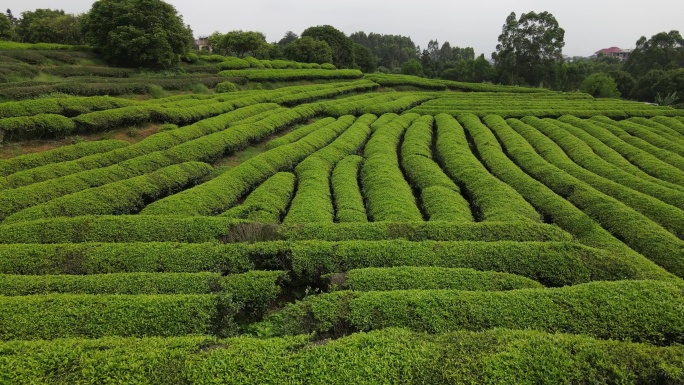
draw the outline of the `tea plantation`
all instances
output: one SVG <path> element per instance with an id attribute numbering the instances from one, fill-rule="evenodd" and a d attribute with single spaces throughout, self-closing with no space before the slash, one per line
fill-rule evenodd
<path id="1" fill-rule="evenodd" d="M 17 384 L 584 384 L 595 383 L 684 384 L 684 111 L 615 99 L 595 99 L 587 94 L 447 81 L 388 74 L 370 74 L 314 64 L 212 56 L 183 67 L 182 73 L 148 73 L 99 65 L 96 57 L 74 46 L 18 45 L 0 50 L 0 131 L 3 145 L 23 149 L 42 142 L 52 146 L 0 159 L 0 383 Z M 113 133 L 147 129 L 148 136 L 122 140 Z"/>

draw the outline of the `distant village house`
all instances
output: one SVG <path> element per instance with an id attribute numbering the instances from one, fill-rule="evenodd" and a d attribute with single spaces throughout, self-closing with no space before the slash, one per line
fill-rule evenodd
<path id="1" fill-rule="evenodd" d="M 601 49 L 594 54 L 594 56 L 604 55 L 614 57 L 620 58 L 621 62 L 627 59 L 632 51 L 631 49 L 626 49 L 624 50 L 618 47 L 611 47 L 609 48 Z"/>

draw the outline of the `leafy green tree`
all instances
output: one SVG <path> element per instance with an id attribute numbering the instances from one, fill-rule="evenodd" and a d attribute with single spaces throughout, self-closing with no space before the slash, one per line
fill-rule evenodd
<path id="1" fill-rule="evenodd" d="M 277 43 L 281 48 L 285 48 L 284 47 L 298 39 L 299 37 L 298 35 L 291 31 L 287 31 L 283 38 Z"/>
<path id="2" fill-rule="evenodd" d="M 322 26 L 310 27 L 301 33 L 301 37 L 311 37 L 315 39 L 324 41 L 332 48 L 333 54 L 333 64 L 338 68 L 350 68 L 354 66 L 353 45 L 353 41 L 342 32 L 329 25 L 324 25 Z"/>
<path id="3" fill-rule="evenodd" d="M 646 74 L 652 70 L 662 70 L 666 71 L 684 67 L 684 40 L 678 31 L 673 30 L 669 32 L 662 32 L 654 35 L 649 39 L 643 36 L 636 42 L 636 46 L 625 63 L 624 70 L 630 73 L 633 77 L 638 78 Z"/>
<path id="4" fill-rule="evenodd" d="M 563 63 L 562 50 L 564 46 L 564 32 L 553 15 L 547 12 L 536 13 L 532 12 L 522 14 L 519 21 L 513 11 L 507 18 L 502 30 L 496 50 L 492 55 L 500 82 L 506 84 L 520 84 L 537 86 L 545 84 L 552 84 L 557 82 L 557 66 Z"/>
<path id="5" fill-rule="evenodd" d="M 358 43 L 354 43 L 353 49 L 354 57 L 357 66 L 365 73 L 372 73 L 376 71 L 377 67 L 377 59 L 372 53 L 370 49 Z"/>
<path id="6" fill-rule="evenodd" d="M 417 47 L 410 37 L 395 35 L 385 35 L 374 33 L 366 34 L 363 30 L 350 35 L 350 39 L 359 44 L 370 49 L 373 55 L 377 60 L 378 65 L 392 71 L 400 68 L 402 64 L 412 58 L 418 60 L 419 54 Z"/>
<path id="7" fill-rule="evenodd" d="M 175 66 L 188 51 L 194 39 L 191 29 L 184 25 L 182 18 L 173 6 L 160 0 L 99 0 L 94 3 L 91 9 L 82 22 L 84 33 L 88 42 L 104 59 L 115 65 L 131 67 L 164 68 Z"/>
<path id="8" fill-rule="evenodd" d="M 622 95 L 626 96 L 630 95 L 632 90 L 636 84 L 636 81 L 628 72 L 620 70 L 614 70 L 616 71 L 611 71 L 607 74 L 615 81 L 618 90 Z"/>
<path id="9" fill-rule="evenodd" d="M 287 59 L 300 62 L 309 63 L 317 63 L 321 64 L 328 63 L 332 63 L 332 58 L 333 52 L 329 45 L 325 41 L 317 40 L 311 37 L 306 36 L 289 43 L 284 49 L 284 54 Z"/>
<path id="10" fill-rule="evenodd" d="M 18 39 L 23 42 L 33 43 L 83 44 L 83 39 L 81 31 L 80 17 L 72 14 L 66 14 L 63 10 L 37 9 L 34 11 L 27 11 L 22 13 L 21 18 L 17 24 L 16 31 Z"/>
<path id="11" fill-rule="evenodd" d="M 602 73 L 596 73 L 586 78 L 582 84 L 582 91 L 598 98 L 619 98 L 621 93 L 617 90 L 617 86 L 612 77 Z"/>
<path id="12" fill-rule="evenodd" d="M 422 63 L 415 59 L 411 59 L 401 65 L 401 73 L 406 75 L 423 76 L 423 68 Z"/>
<path id="13" fill-rule="evenodd" d="M 631 92 L 630 97 L 633 99 L 648 102 L 653 102 L 658 91 L 654 86 L 659 83 L 664 76 L 665 72 L 657 69 L 653 69 L 637 79 L 636 83 Z"/>
<path id="14" fill-rule="evenodd" d="M 215 33 L 211 35 L 209 41 L 214 51 L 220 54 L 234 56 L 243 57 L 250 54 L 255 57 L 262 56 L 257 54 L 258 51 L 268 44 L 263 33 L 254 31 L 232 31 L 225 34 Z"/>
<path id="15" fill-rule="evenodd" d="M 0 40 L 12 40 L 14 37 L 14 27 L 11 21 L 8 17 L 3 14 L 0 14 Z"/>

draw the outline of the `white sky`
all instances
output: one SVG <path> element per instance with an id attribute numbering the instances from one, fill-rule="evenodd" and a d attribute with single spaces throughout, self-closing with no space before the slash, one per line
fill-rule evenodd
<path id="1" fill-rule="evenodd" d="M 289 29 L 299 34 L 309 26 L 329 24 L 348 34 L 359 31 L 409 36 L 424 49 L 430 39 L 437 39 L 440 44 L 448 40 L 452 46 L 474 47 L 477 54 L 484 53 L 488 59 L 493 51 L 506 18 L 513 10 L 518 16 L 529 11 L 552 13 L 566 32 L 564 54 L 571 56 L 588 56 L 600 49 L 609 47 L 632 48 L 640 36 L 650 36 L 662 31 L 678 30 L 684 34 L 684 0 L 654 0 L 647 2 L 631 0 L 576 0 L 572 1 L 514 0 L 447 1 L 443 0 L 426 0 L 418 1 L 396 0 L 389 2 L 373 0 L 350 0 L 340 1 L 312 0 L 269 1 L 265 0 L 166 0 L 172 3 L 197 35 L 208 35 L 215 31 L 226 32 L 233 30 L 256 30 L 265 34 L 269 42 L 279 41 Z M 94 0 L 3 0 L 2 11 L 9 7 L 17 18 L 24 11 L 39 8 L 60 8 L 69 13 L 81 13 L 89 10 Z"/>

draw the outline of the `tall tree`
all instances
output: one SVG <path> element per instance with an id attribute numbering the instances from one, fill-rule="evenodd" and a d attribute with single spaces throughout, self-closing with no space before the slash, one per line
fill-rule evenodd
<path id="1" fill-rule="evenodd" d="M 108 61 L 120 66 L 158 68 L 166 68 L 171 67 L 179 63 L 180 59 L 189 49 L 193 41 L 193 34 L 189 27 L 183 24 L 182 16 L 178 15 L 176 9 L 171 5 L 160 0 L 100 0 L 95 2 L 83 21 L 83 31 L 90 45 Z"/>
<path id="2" fill-rule="evenodd" d="M 289 44 L 293 42 L 299 38 L 298 35 L 291 31 L 287 31 L 283 38 L 277 43 L 281 48 L 283 48 Z"/>
<path id="3" fill-rule="evenodd" d="M 516 19 L 516 15 L 513 11 L 507 18 L 498 40 L 497 51 L 492 54 L 498 74 L 500 82 L 507 84 L 523 84 L 537 86 L 544 84 L 548 86 L 556 82 L 558 65 L 563 63 L 562 50 L 564 46 L 564 32 L 553 15 L 547 12 L 536 13 L 532 12 L 522 14 L 520 20 Z"/>
<path id="4" fill-rule="evenodd" d="M 211 35 L 209 41 L 213 49 L 218 53 L 226 55 L 232 55 L 242 57 L 249 54 L 257 56 L 255 53 L 262 49 L 268 44 L 263 33 L 254 31 L 243 31 L 232 31 L 225 34 L 215 33 Z"/>
<path id="5" fill-rule="evenodd" d="M 325 63 L 332 63 L 332 50 L 328 44 L 324 41 L 318 40 L 306 36 L 289 43 L 284 49 L 284 54 L 287 59 L 299 62 L 324 64 Z"/>
<path id="6" fill-rule="evenodd" d="M 377 61 L 376 57 L 372 54 L 371 50 L 363 45 L 356 43 L 354 43 L 353 49 L 355 62 L 362 71 L 366 73 L 371 73 L 376 71 L 377 67 Z"/>
<path id="7" fill-rule="evenodd" d="M 673 30 L 669 32 L 661 32 L 653 36 L 648 40 L 643 36 L 636 42 L 636 46 L 625 63 L 624 69 L 636 78 L 640 77 L 652 70 L 672 70 L 678 68 L 684 67 L 684 40 L 678 31 Z"/>
<path id="8" fill-rule="evenodd" d="M 21 18 L 17 23 L 16 32 L 18 39 L 23 42 L 33 43 L 83 44 L 83 38 L 81 32 L 80 17 L 75 15 L 65 13 L 63 10 L 41 9 L 37 9 L 34 11 L 27 11 L 22 13 Z"/>
<path id="9" fill-rule="evenodd" d="M 12 40 L 14 37 L 14 27 L 10 19 L 4 14 L 0 14 L 0 40 Z"/>
<path id="10" fill-rule="evenodd" d="M 307 36 L 319 40 L 325 41 L 333 50 L 333 64 L 339 68 L 350 68 L 354 66 L 353 47 L 353 41 L 342 32 L 329 25 L 324 25 L 322 26 L 310 27 L 301 33 L 302 38 Z"/>

